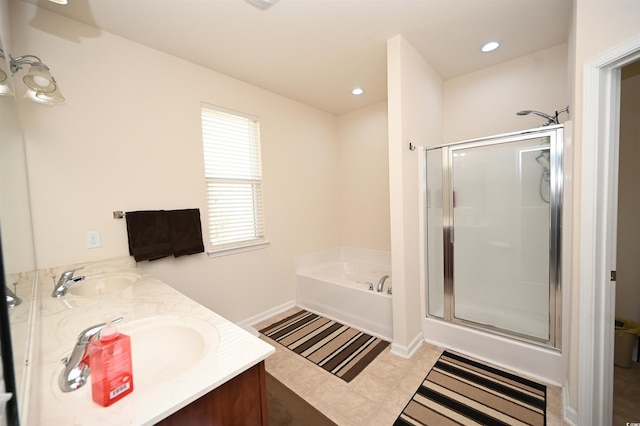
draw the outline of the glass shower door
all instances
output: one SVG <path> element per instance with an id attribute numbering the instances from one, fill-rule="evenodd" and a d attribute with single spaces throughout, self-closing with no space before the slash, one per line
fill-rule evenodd
<path id="1" fill-rule="evenodd" d="M 453 224 L 454 236 L 453 244 L 454 307 L 455 318 L 547 340 L 549 333 L 549 231 L 550 226 L 549 173 L 535 158 L 549 160 L 549 144 L 544 142 L 549 138 L 537 138 L 531 140 L 467 148 L 452 149 Z"/>
<path id="2" fill-rule="evenodd" d="M 561 128 L 517 135 L 472 141 L 435 148 L 427 152 L 427 287 L 429 316 L 482 328 L 550 345 L 558 346 L 556 323 L 559 312 L 559 246 L 562 178 L 561 163 Z"/>

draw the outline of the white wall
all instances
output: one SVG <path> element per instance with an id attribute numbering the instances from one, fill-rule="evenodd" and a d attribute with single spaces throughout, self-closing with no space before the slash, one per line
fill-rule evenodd
<path id="1" fill-rule="evenodd" d="M 340 200 L 340 238 L 342 246 L 357 247 L 377 250 L 390 251 L 389 214 L 389 184 L 387 102 L 382 102 L 338 117 L 338 145 L 339 173 L 338 177 Z"/>
<path id="2" fill-rule="evenodd" d="M 409 142 L 416 146 L 432 146 L 442 143 L 442 105 L 443 97 L 442 80 L 431 67 L 400 34 L 388 41 L 387 50 L 389 121 L 389 163 L 392 272 L 394 283 L 393 314 L 394 346 L 395 352 L 411 351 L 417 336 L 421 336 L 421 304 L 420 259 L 419 174 L 419 162 L 420 150 L 409 151 Z"/>
<path id="3" fill-rule="evenodd" d="M 25 166 L 25 151 L 23 141 L 21 125 L 17 117 L 16 104 L 14 97 L 0 96 L 0 135 L 1 139 L 0 148 L 0 207 L 1 229 L 3 249 L 3 263 L 5 274 L 13 274 L 33 270 L 35 266 L 33 246 L 33 238 L 31 226 L 27 174 Z"/>
<path id="4" fill-rule="evenodd" d="M 453 142 L 538 127 L 547 121 L 536 115 L 517 116 L 516 112 L 523 110 L 537 110 L 551 115 L 569 105 L 569 85 L 567 79 L 568 53 L 566 44 L 563 44 L 456 78 L 448 80 L 444 83 L 444 142 Z M 560 119 L 561 123 L 568 118 L 568 114 L 561 114 Z"/>
<path id="5" fill-rule="evenodd" d="M 212 259 L 202 254 L 138 264 L 199 302 L 234 321 L 242 320 L 294 299 L 293 257 L 339 245 L 339 210 L 336 117 L 212 71 L 21 2 L 12 2 L 11 22 L 15 53 L 39 55 L 50 67 L 68 102 L 50 109 L 18 98 L 25 132 L 38 269 L 48 267 L 128 255 L 125 221 L 112 219 L 113 210 L 164 209 L 197 207 L 206 211 L 199 108 L 202 101 L 261 117 L 266 228 L 270 246 L 263 250 Z M 98 230 L 102 233 L 102 249 L 85 249 L 85 231 Z"/>

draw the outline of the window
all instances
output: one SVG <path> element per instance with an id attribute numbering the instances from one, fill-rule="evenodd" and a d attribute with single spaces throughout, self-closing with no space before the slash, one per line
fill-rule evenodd
<path id="1" fill-rule="evenodd" d="M 201 111 L 205 172 L 207 188 L 208 222 L 210 254 L 226 254 L 260 247 L 265 244 L 262 196 L 262 187 L 259 122 L 256 118 L 204 104 L 202 104 Z"/>

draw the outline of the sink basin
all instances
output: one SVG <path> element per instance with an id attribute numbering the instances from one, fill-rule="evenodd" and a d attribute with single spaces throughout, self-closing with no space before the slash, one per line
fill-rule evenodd
<path id="1" fill-rule="evenodd" d="M 128 322 L 127 318 L 115 325 L 119 331 L 130 336 L 131 340 L 132 362 L 134 382 L 134 393 L 139 393 L 145 389 L 154 388 L 159 384 L 168 382 L 198 367 L 198 363 L 204 356 L 218 348 L 220 341 L 220 334 L 215 326 L 205 321 L 192 317 L 183 317 L 176 315 L 161 315 Z M 80 397 L 91 405 L 91 396 L 78 396 L 91 393 L 90 382 L 78 390 L 70 393 L 61 392 L 57 379 L 64 368 L 60 367 L 52 381 L 52 385 L 59 398 L 66 400 L 71 396 Z"/>
<path id="2" fill-rule="evenodd" d="M 147 386 L 151 386 L 161 381 L 166 381 L 178 376 L 196 366 L 199 360 L 208 352 L 217 348 L 220 341 L 219 331 L 210 323 L 194 318 L 174 316 L 156 316 L 127 323 L 123 322 L 119 329 L 131 337 L 133 370 L 135 388 L 139 390 Z"/>
<path id="3" fill-rule="evenodd" d="M 69 288 L 68 293 L 78 296 L 97 296 L 112 293 L 123 289 L 130 286 L 142 277 L 138 274 L 134 273 L 120 272 L 122 273 L 105 274 L 90 276 L 74 284 Z"/>

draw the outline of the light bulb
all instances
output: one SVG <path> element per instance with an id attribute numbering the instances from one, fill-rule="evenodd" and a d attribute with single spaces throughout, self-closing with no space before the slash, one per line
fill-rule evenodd
<path id="1" fill-rule="evenodd" d="M 484 53 L 490 52 L 495 50 L 500 46 L 500 42 L 498 41 L 491 41 L 487 43 L 481 48 L 482 52 L 486 52 Z"/>
<path id="2" fill-rule="evenodd" d="M 55 91 L 57 87 L 47 67 L 41 63 L 38 62 L 31 64 L 29 71 L 23 78 L 24 83 L 31 89 L 37 92 L 49 93 Z"/>

